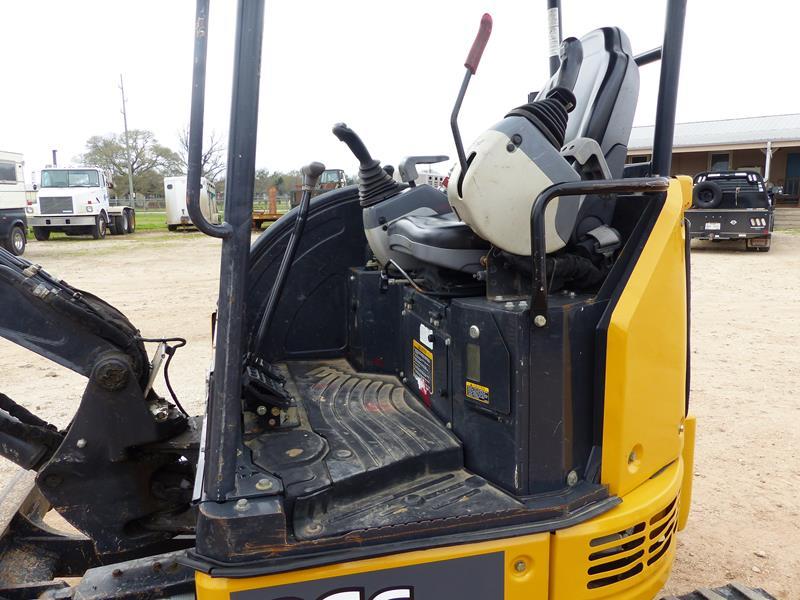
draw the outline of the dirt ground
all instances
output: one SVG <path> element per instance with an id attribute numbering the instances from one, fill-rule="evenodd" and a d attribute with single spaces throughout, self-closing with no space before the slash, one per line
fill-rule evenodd
<path id="1" fill-rule="evenodd" d="M 737 245 L 698 243 L 692 254 L 692 410 L 698 417 L 694 499 L 688 528 L 678 536 L 678 558 L 666 591 L 675 593 L 703 586 L 720 585 L 732 580 L 763 587 L 780 599 L 800 599 L 800 357 L 800 319 L 796 318 L 800 291 L 800 236 L 776 233 L 770 254 L 749 254 Z M 219 242 L 195 233 L 139 233 L 134 236 L 96 241 L 75 239 L 29 244 L 26 258 L 82 289 L 90 290 L 122 310 L 146 336 L 184 336 L 190 343 L 176 355 L 171 370 L 173 384 L 187 410 L 196 414 L 203 411 L 205 374 L 211 360 L 210 315 L 215 305 L 219 267 Z M 57 425 L 64 426 L 78 407 L 84 379 L 0 338 L 0 390 Z M 6 483 L 16 467 L 0 458 L 0 484 Z"/>

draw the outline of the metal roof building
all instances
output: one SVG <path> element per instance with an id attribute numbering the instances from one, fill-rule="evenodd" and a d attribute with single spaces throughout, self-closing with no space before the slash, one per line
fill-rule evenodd
<path id="1" fill-rule="evenodd" d="M 750 169 L 759 171 L 765 179 L 784 188 L 785 195 L 796 196 L 800 193 L 800 114 L 786 114 L 711 121 L 702 121 L 676 124 L 673 148 L 673 174 L 693 175 L 705 170 Z M 628 148 L 629 162 L 638 162 L 648 160 L 652 149 L 654 126 L 633 127 Z"/>

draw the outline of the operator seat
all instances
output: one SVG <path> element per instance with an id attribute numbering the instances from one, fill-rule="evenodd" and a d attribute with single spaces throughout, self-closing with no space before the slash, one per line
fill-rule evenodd
<path id="1" fill-rule="evenodd" d="M 639 76 L 628 38 L 618 27 L 606 27 L 592 31 L 580 39 L 583 57 L 573 90 L 576 100 L 575 107 L 569 115 L 564 139 L 565 147 L 578 138 L 584 137 L 596 140 L 608 165 L 611 177 L 618 178 L 622 175 L 639 90 Z M 393 221 L 386 230 L 391 248 L 410 255 L 422 262 L 474 274 L 481 269 L 479 262 L 480 254 L 490 247 L 490 243 L 480 240 L 465 222 L 453 221 L 453 216 L 443 215 L 420 219 L 410 216 Z M 614 199 L 591 196 L 585 198 L 571 225 L 572 235 L 569 241 L 575 244 L 585 243 L 590 232 L 601 226 L 610 224 L 614 210 Z M 536 98 L 544 98 L 556 85 L 557 75 L 550 80 Z M 502 211 L 502 198 L 497 198 L 497 210 Z M 530 223 L 519 223 L 520 228 L 529 228 Z M 554 228 L 556 223 L 547 223 L 547 228 Z"/>

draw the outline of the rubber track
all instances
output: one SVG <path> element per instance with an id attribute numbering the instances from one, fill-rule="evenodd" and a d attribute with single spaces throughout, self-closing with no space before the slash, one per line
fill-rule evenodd
<path id="1" fill-rule="evenodd" d="M 725 586 L 712 589 L 704 588 L 699 588 L 691 593 L 679 596 L 664 596 L 659 600 L 776 600 L 775 597 L 769 594 L 762 589 L 755 589 L 747 587 L 737 583 L 732 583 Z"/>

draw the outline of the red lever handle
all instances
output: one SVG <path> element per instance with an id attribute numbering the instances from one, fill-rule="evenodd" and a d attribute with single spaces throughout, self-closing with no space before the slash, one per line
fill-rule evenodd
<path id="1" fill-rule="evenodd" d="M 492 30 L 492 16 L 486 12 L 481 19 L 480 27 L 466 60 L 464 66 L 474 75 L 476 71 Z"/>

